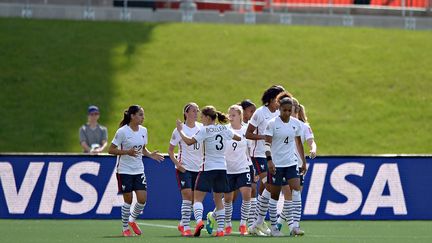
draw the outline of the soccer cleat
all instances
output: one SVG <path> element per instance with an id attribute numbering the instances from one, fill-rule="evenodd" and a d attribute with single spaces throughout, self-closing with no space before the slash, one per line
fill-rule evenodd
<path id="1" fill-rule="evenodd" d="M 271 235 L 271 230 L 270 230 L 265 222 L 264 222 L 261 224 L 256 226 L 257 229 L 264 234 L 268 236 Z"/>
<path id="2" fill-rule="evenodd" d="M 272 227 L 271 234 L 271 236 L 276 237 L 282 237 L 283 235 L 283 233 L 278 230 L 277 227 L 275 228 Z"/>
<path id="3" fill-rule="evenodd" d="M 215 236 L 218 237 L 223 237 L 224 235 L 224 231 L 218 231 Z"/>
<path id="4" fill-rule="evenodd" d="M 128 222 L 128 224 L 133 230 L 136 235 L 141 235 L 142 233 L 142 232 L 137 223 L 135 222 Z"/>
<path id="5" fill-rule="evenodd" d="M 195 237 L 199 237 L 202 229 L 204 228 L 204 225 L 202 221 L 201 221 L 196 225 L 194 235 Z"/>
<path id="6" fill-rule="evenodd" d="M 180 234 L 184 237 L 191 237 L 192 235 L 191 230 L 190 229 L 182 231 L 182 234 Z"/>
<path id="7" fill-rule="evenodd" d="M 232 232 L 232 226 L 227 226 L 225 229 L 225 235 L 230 235 Z"/>
<path id="8" fill-rule="evenodd" d="M 240 235 L 242 235 L 243 236 L 248 234 L 248 230 L 246 226 L 247 225 L 240 225 L 239 229 Z"/>
<path id="9" fill-rule="evenodd" d="M 122 236 L 125 237 L 131 237 L 132 235 L 131 231 L 128 229 L 124 230 L 123 229 Z"/>
<path id="10" fill-rule="evenodd" d="M 253 225 L 249 227 L 248 230 L 249 234 L 256 236 L 267 236 L 267 235 L 263 233 L 254 225 Z"/>
<path id="11" fill-rule="evenodd" d="M 299 228 L 297 227 L 296 227 L 290 232 L 290 236 L 294 236 L 295 237 L 299 236 L 303 236 L 305 232 Z"/>
<path id="12" fill-rule="evenodd" d="M 179 230 L 182 234 L 184 231 L 184 226 L 179 224 L 177 230 L 178 228 L 178 232 Z"/>
<path id="13" fill-rule="evenodd" d="M 279 231 L 281 231 L 282 227 L 282 223 L 277 223 L 277 226 L 276 226 Z"/>
<path id="14" fill-rule="evenodd" d="M 205 226 L 208 233 L 208 234 L 212 234 L 214 227 L 216 223 L 216 221 L 213 216 L 213 212 L 209 212 L 207 215 L 207 219 L 206 224 Z"/>

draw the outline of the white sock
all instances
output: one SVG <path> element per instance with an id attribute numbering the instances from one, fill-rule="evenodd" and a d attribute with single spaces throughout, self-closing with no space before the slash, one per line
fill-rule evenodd
<path id="1" fill-rule="evenodd" d="M 196 220 L 196 221 L 198 224 L 201 220 L 202 222 L 203 210 L 203 206 L 202 202 L 196 202 L 193 204 L 194 212 L 194 216 Z"/>

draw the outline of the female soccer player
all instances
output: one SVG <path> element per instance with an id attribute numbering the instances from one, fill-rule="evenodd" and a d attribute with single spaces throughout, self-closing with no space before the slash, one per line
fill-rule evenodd
<path id="1" fill-rule="evenodd" d="M 242 139 L 241 141 L 233 141 L 227 142 L 227 147 L 225 151 L 226 163 L 227 163 L 228 185 L 228 191 L 224 195 L 225 217 L 225 234 L 229 235 L 232 231 L 232 223 L 231 223 L 233 207 L 233 197 L 234 191 L 239 190 L 242 196 L 241 214 L 241 218 L 239 230 L 241 235 L 247 235 L 247 228 L 246 224 L 249 216 L 249 212 L 251 205 L 250 199 L 251 197 L 251 186 L 253 179 L 250 173 L 250 160 L 248 154 L 247 142 L 246 139 Z M 242 107 L 238 105 L 233 105 L 228 109 L 230 124 L 228 127 L 236 134 L 240 137 L 245 138 L 246 126 L 242 126 Z"/>
<path id="2" fill-rule="evenodd" d="M 181 232 L 182 236 L 192 236 L 189 224 L 190 222 L 192 211 L 193 191 L 195 187 L 195 182 L 202 163 L 202 149 L 200 143 L 196 143 L 189 146 L 182 140 L 180 135 L 176 128 L 175 128 L 172 134 L 168 151 L 168 153 L 176 168 L 176 173 L 178 184 L 182 197 L 181 216 L 181 220 L 178 226 L 179 231 Z M 182 125 L 182 130 L 187 136 L 191 137 L 197 133 L 202 125 L 203 124 L 197 122 L 197 117 L 200 109 L 196 103 L 187 103 L 183 110 L 184 118 L 184 122 Z M 174 149 L 178 144 L 179 150 L 177 159 L 174 155 Z"/>
<path id="3" fill-rule="evenodd" d="M 309 124 L 305 113 L 305 109 L 303 105 L 299 104 L 297 100 L 293 99 L 295 107 L 295 111 L 291 116 L 298 118 L 302 123 L 303 128 L 302 129 L 302 137 L 301 135 L 302 145 L 306 141 L 310 149 L 310 153 L 309 157 L 313 160 L 316 156 L 317 146 L 315 142 L 313 133 L 311 128 Z M 280 231 L 282 227 L 282 224 L 284 221 L 288 223 L 289 228 L 291 233 L 293 226 L 293 215 L 287 215 L 283 212 L 290 212 L 293 204 L 291 191 L 288 185 L 285 185 L 282 190 L 284 195 L 284 205 L 283 207 L 287 210 L 283 210 L 280 216 L 277 221 L 277 226 Z M 300 180 L 301 190 L 304 183 L 304 172 L 300 174 Z M 300 162 L 299 167 L 303 166 Z"/>
<path id="4" fill-rule="evenodd" d="M 136 235 L 141 235 L 142 232 L 135 221 L 144 208 L 147 200 L 147 186 L 142 157 L 143 155 L 151 158 L 159 162 L 163 161 L 164 157 L 156 151 L 150 153 L 146 147 L 148 139 L 147 129 L 141 125 L 144 120 L 144 110 L 138 105 L 132 105 L 124 113 L 124 117 L 120 124 L 120 127 L 117 131 L 109 149 L 109 153 L 117 156 L 117 176 L 119 193 L 123 194 L 124 203 L 121 212 L 123 227 L 122 235 L 126 237 L 132 236 L 131 232 L 128 227 L 128 225 L 132 228 Z M 133 196 L 132 192 L 135 192 L 137 200 L 132 213 L 130 212 Z"/>
<path id="5" fill-rule="evenodd" d="M 253 140 L 251 158 L 256 172 L 261 180 L 259 188 L 259 194 L 257 202 L 257 209 L 262 204 L 268 204 L 268 200 L 270 199 L 270 193 L 265 188 L 267 173 L 267 164 L 264 147 L 264 138 L 265 140 L 264 132 L 269 120 L 279 115 L 279 104 L 276 98 L 280 93 L 284 92 L 284 88 L 281 86 L 274 85 L 265 91 L 261 99 L 263 104 L 263 105 L 256 110 L 249 122 L 246 134 L 247 139 Z M 268 235 L 270 232 L 266 224 L 258 225 L 260 231 Z M 255 212 L 255 217 L 257 216 L 257 212 Z"/>
<path id="6" fill-rule="evenodd" d="M 293 105 L 292 99 L 288 97 L 278 99 L 280 106 L 280 115 L 270 120 L 265 131 L 266 141 L 265 147 L 268 166 L 267 188 L 271 194 L 271 198 L 268 204 L 260 208 L 260 213 L 257 220 L 252 227 L 252 232 L 257 230 L 257 225 L 262 224 L 268 206 L 270 215 L 271 227 L 271 236 L 283 236 L 277 227 L 277 204 L 282 186 L 288 184 L 292 190 L 293 200 L 293 206 L 292 210 L 294 215 L 294 219 L 292 235 L 300 235 L 299 222 L 302 208 L 301 204 L 300 183 L 298 167 L 299 160 L 303 161 L 302 171 L 306 171 L 306 162 L 304 158 L 303 147 L 301 140 L 302 126 L 299 120 L 291 116 Z"/>
<path id="7" fill-rule="evenodd" d="M 204 224 L 202 220 L 203 208 L 202 202 L 207 192 L 213 191 L 213 195 L 216 206 L 216 211 L 215 213 L 218 227 L 216 236 L 223 236 L 225 210 L 222 200 L 223 193 L 227 191 L 227 181 L 225 153 L 226 145 L 225 141 L 233 139 L 240 142 L 242 138 L 236 135 L 224 125 L 216 124 L 216 118 L 220 124 L 224 123 L 228 120 L 224 114 L 218 111 L 212 106 L 205 106 L 201 113 L 201 120 L 204 126 L 200 128 L 198 133 L 191 137 L 187 136 L 183 130 L 182 122 L 177 119 L 177 129 L 184 142 L 188 145 L 199 143 L 203 144 L 204 155 L 202 169 L 199 173 L 196 181 L 194 193 L 194 214 L 197 224 L 195 229 L 194 236 L 200 236 L 200 232 L 204 228 Z"/>
<path id="8" fill-rule="evenodd" d="M 258 178 L 256 175 L 255 169 L 253 165 L 251 159 L 250 161 L 250 172 L 252 180 L 251 189 L 251 200 L 250 198 L 251 206 L 249 212 L 248 220 L 247 221 L 248 227 L 251 226 L 254 220 L 254 216 L 256 211 L 257 199 L 256 201 L 257 190 L 256 192 Z M 256 106 L 251 100 L 247 99 L 244 99 L 240 104 L 243 110 L 243 114 L 242 125 L 243 126 L 247 129 L 249 121 L 256 110 Z M 248 158 L 252 157 L 252 147 L 253 141 L 248 139 L 247 138 L 248 150 Z M 234 198 L 236 198 L 236 195 L 234 195 Z"/>

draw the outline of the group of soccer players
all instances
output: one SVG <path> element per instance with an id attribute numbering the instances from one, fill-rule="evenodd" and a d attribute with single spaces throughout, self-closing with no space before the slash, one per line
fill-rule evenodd
<path id="1" fill-rule="evenodd" d="M 263 105 L 257 109 L 253 102 L 246 100 L 228 108 L 228 116 L 211 106 L 205 106 L 200 110 L 197 104 L 188 102 L 183 109 L 184 121 L 178 120 L 170 141 L 169 156 L 175 165 L 178 184 L 182 196 L 181 219 L 178 228 L 182 236 L 200 236 L 201 230 L 205 227 L 208 233 L 219 237 L 233 233 L 231 221 L 233 208 L 233 201 L 238 193 L 242 196 L 240 230 L 241 235 L 253 235 L 282 236 L 281 230 L 284 221 L 288 223 L 291 236 L 304 235 L 299 226 L 302 206 L 301 201 L 302 177 L 307 171 L 303 147 L 304 142 L 309 144 L 311 158 L 316 156 L 316 146 L 311 128 L 308 124 L 304 109 L 292 95 L 281 86 L 273 85 L 264 92 L 261 100 Z M 146 184 L 142 158 L 142 154 L 160 162 L 164 159 L 157 151 L 149 152 L 146 147 L 147 141 L 147 129 L 141 126 L 144 118 L 144 110 L 138 106 L 131 106 L 126 112 L 108 152 L 118 156 L 118 178 L 119 192 L 123 193 L 124 203 L 122 210 L 123 236 L 132 236 L 129 226 L 138 236 L 142 233 L 135 220 L 144 208 L 146 200 Z M 207 221 L 203 221 L 203 200 L 208 192 L 213 194 L 215 209 L 207 214 Z M 277 204 L 281 191 L 284 193 L 284 205 L 282 213 L 278 219 Z M 137 201 L 132 212 L 130 212 L 133 190 L 136 194 Z M 192 232 L 190 225 L 192 211 L 197 224 Z M 263 219 L 269 211 L 271 226 L 270 229 Z M 178 155 L 173 154 L 176 146 L 179 148 Z M 259 179 L 258 197 L 255 189 Z M 199 113 L 201 123 L 197 122 Z"/>

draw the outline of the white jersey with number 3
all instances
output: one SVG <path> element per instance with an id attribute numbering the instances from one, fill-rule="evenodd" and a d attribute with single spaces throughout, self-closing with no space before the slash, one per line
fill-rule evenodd
<path id="1" fill-rule="evenodd" d="M 202 143 L 203 147 L 203 161 L 202 170 L 206 171 L 215 170 L 226 170 L 225 150 L 226 148 L 225 141 L 231 140 L 235 134 L 229 129 L 223 125 L 218 124 L 214 125 L 205 126 L 201 127 L 198 133 L 193 136 L 198 143 Z"/>
<path id="2" fill-rule="evenodd" d="M 280 113 L 278 109 L 274 112 L 271 112 L 268 108 L 267 106 L 260 106 L 255 112 L 251 118 L 249 122 L 249 124 L 254 125 L 252 126 L 256 127 L 255 134 L 262 135 L 264 134 L 265 130 L 270 119 L 279 116 Z M 252 139 L 253 143 L 250 156 L 253 157 L 265 158 L 265 150 L 264 146 L 265 142 L 264 140 L 253 140 Z"/>
<path id="3" fill-rule="evenodd" d="M 295 138 L 302 136 L 302 126 L 301 121 L 291 116 L 287 123 L 283 122 L 279 116 L 269 121 L 268 125 L 264 134 L 272 137 L 271 152 L 272 156 L 272 160 L 276 167 L 287 167 L 295 165 L 298 165 L 300 159 L 298 156 L 297 148 Z"/>
<path id="4" fill-rule="evenodd" d="M 232 128 L 229 124 L 228 128 L 241 138 L 241 141 L 230 140 L 226 142 L 227 147 L 225 151 L 225 155 L 227 164 L 227 174 L 238 174 L 248 172 L 250 171 L 249 165 L 251 164 L 248 154 L 248 146 L 247 141 L 245 137 L 246 129 L 248 129 L 244 126 L 237 130 Z"/>
<path id="5" fill-rule="evenodd" d="M 128 174 L 133 175 L 140 174 L 144 173 L 144 166 L 142 158 L 142 154 L 143 148 L 147 143 L 148 139 L 147 133 L 147 129 L 143 126 L 139 126 L 139 131 L 133 131 L 127 124 L 118 129 L 113 140 L 112 139 L 112 144 L 116 145 L 119 149 L 124 150 L 129 150 L 133 148 L 138 151 L 137 157 L 133 157 L 128 155 L 121 155 L 117 156 L 117 173 L 122 174 Z"/>
<path id="6" fill-rule="evenodd" d="M 179 147 L 178 157 L 178 161 L 183 165 L 186 170 L 195 172 L 199 171 L 202 164 L 202 147 L 200 143 L 196 143 L 192 145 L 188 146 L 181 138 L 180 134 L 179 134 L 177 129 L 174 129 L 170 142 L 170 144 L 174 146 L 178 145 Z M 194 127 L 191 128 L 184 124 L 182 124 L 183 130 L 186 136 L 191 137 L 195 135 L 199 130 L 202 125 L 201 123 L 196 122 Z"/>

